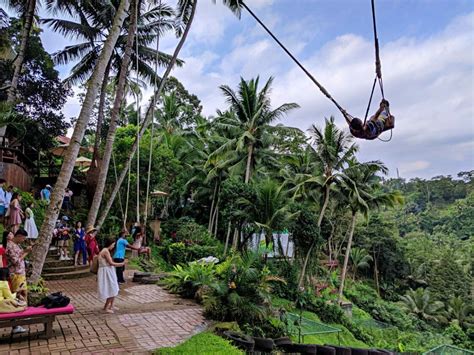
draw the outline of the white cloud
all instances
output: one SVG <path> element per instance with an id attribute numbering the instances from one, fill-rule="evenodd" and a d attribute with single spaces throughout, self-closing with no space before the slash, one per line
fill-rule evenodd
<path id="1" fill-rule="evenodd" d="M 430 163 L 426 161 L 415 161 L 411 162 L 403 163 L 400 168 L 400 172 L 403 176 L 405 174 L 416 173 L 424 170 L 430 166 Z"/>

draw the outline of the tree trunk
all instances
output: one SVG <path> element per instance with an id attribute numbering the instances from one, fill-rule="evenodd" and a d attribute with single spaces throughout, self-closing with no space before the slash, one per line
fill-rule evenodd
<path id="1" fill-rule="evenodd" d="M 27 9 L 25 15 L 25 19 L 21 33 L 21 39 L 18 54 L 13 63 L 14 71 L 10 87 L 8 93 L 7 102 L 13 104 L 16 99 L 16 93 L 18 85 L 19 79 L 25 56 L 28 41 L 33 22 L 34 15 L 36 7 L 36 0 L 28 0 Z"/>
<path id="2" fill-rule="evenodd" d="M 305 257 L 298 284 L 299 288 L 302 288 L 304 284 L 304 277 L 306 273 L 306 270 L 311 252 L 315 245 L 315 241 L 313 241 Z M 330 189 L 330 185 L 326 185 L 325 190 L 325 195 L 323 204 L 320 213 L 317 223 L 318 228 L 320 229 L 323 218 L 328 205 L 329 199 Z"/>
<path id="3" fill-rule="evenodd" d="M 69 183 L 84 134 L 102 81 L 104 76 L 107 64 L 109 61 L 118 38 L 130 4 L 130 0 L 121 0 L 121 1 L 114 18 L 113 23 L 93 73 L 88 83 L 88 87 L 81 111 L 77 120 L 70 143 L 65 155 L 64 161 L 52 194 L 50 203 L 46 213 L 45 218 L 40 231 L 38 241 L 33 250 L 32 256 L 33 270 L 30 281 L 35 283 L 39 280 L 52 237 L 52 233 L 59 214 L 64 195 L 65 189 Z"/>
<path id="4" fill-rule="evenodd" d="M 348 263 L 351 249 L 353 236 L 355 227 L 356 218 L 356 214 L 357 213 L 353 212 L 352 217 L 349 236 L 346 249 L 344 260 L 343 268 L 341 276 L 341 282 L 339 290 L 338 301 L 339 302 L 341 301 L 343 296 L 344 284 L 347 272 Z"/>
<path id="5" fill-rule="evenodd" d="M 103 157 L 91 206 L 89 210 L 86 226 L 92 226 L 95 224 L 98 213 L 103 197 L 113 149 L 120 110 L 125 92 L 128 69 L 131 61 L 131 57 L 137 24 L 137 19 L 136 6 L 131 5 L 130 23 L 129 25 L 124 54 L 121 65 L 114 101 L 111 113 L 110 122 L 105 145 Z"/>
<path id="6" fill-rule="evenodd" d="M 147 110 L 147 112 L 139 133 L 140 138 L 144 133 L 148 125 L 153 119 L 152 115 L 153 111 L 152 106 L 154 102 L 157 102 L 166 81 L 172 69 L 176 62 L 178 55 L 186 40 L 194 18 L 197 2 L 197 0 L 194 0 L 188 22 L 181 38 L 173 54 L 173 56 L 163 76 L 157 89 L 156 89 L 150 105 Z M 106 204 L 102 210 L 102 212 L 96 224 L 99 230 L 106 218 L 115 199 L 119 189 L 123 182 L 132 162 L 132 158 L 137 149 L 138 143 L 138 139 L 135 140 L 132 146 L 130 154 L 120 175 L 119 180 L 115 186 Z"/>
<path id="7" fill-rule="evenodd" d="M 374 265 L 374 277 L 376 288 L 377 293 L 380 297 L 380 293 L 379 276 L 378 267 L 377 263 L 377 259 L 375 253 L 375 249 L 373 255 Z"/>
<path id="8" fill-rule="evenodd" d="M 246 167 L 245 179 L 245 183 L 248 184 L 250 180 L 251 174 L 251 166 L 253 154 L 253 144 L 250 144 L 248 147 L 248 153 Z"/>
<path id="9" fill-rule="evenodd" d="M 214 230 L 213 234 L 216 238 L 217 236 L 218 226 L 219 210 L 219 205 L 217 205 L 216 208 L 216 215 L 214 221 Z"/>
<path id="10" fill-rule="evenodd" d="M 212 199 L 210 212 L 209 216 L 208 231 L 211 232 L 212 228 L 212 223 L 214 210 L 214 206 L 217 192 L 217 180 L 215 184 L 215 185 Z"/>
<path id="11" fill-rule="evenodd" d="M 238 228 L 236 227 L 234 228 L 233 239 L 232 248 L 235 250 L 237 250 L 238 246 Z"/>
<path id="12" fill-rule="evenodd" d="M 229 242 L 231 230 L 231 221 L 229 220 L 228 224 L 226 237 L 224 250 L 223 257 L 225 257 L 227 253 Z"/>
<path id="13" fill-rule="evenodd" d="M 100 96 L 99 100 L 97 122 L 96 127 L 96 131 L 94 143 L 94 149 L 91 164 L 89 169 L 87 173 L 86 181 L 87 185 L 87 196 L 90 205 L 92 201 L 95 193 L 95 192 L 101 168 L 100 149 L 101 138 L 102 132 L 101 132 L 104 119 L 104 113 L 106 97 L 106 91 L 109 79 L 109 75 L 111 63 L 109 60 L 106 70 L 102 84 L 100 92 Z"/>

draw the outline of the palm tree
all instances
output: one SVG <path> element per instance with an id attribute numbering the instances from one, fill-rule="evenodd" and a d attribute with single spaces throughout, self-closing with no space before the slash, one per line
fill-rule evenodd
<path id="1" fill-rule="evenodd" d="M 448 310 L 449 318 L 458 322 L 460 326 L 464 328 L 468 328 L 474 326 L 474 307 L 463 300 L 461 296 L 455 296 L 450 299 L 448 303 Z"/>
<path id="2" fill-rule="evenodd" d="M 130 21 L 126 46 L 125 47 L 125 54 L 122 60 L 122 66 L 119 72 L 119 79 L 116 90 L 114 103 L 112 109 L 110 117 L 109 129 L 107 135 L 102 162 L 101 169 L 100 169 L 94 194 L 87 218 L 87 225 L 94 225 L 96 221 L 100 206 L 103 196 L 111 159 L 120 110 L 124 96 L 127 78 L 128 68 L 132 59 L 132 52 L 136 26 L 137 15 L 134 10 Z M 158 33 L 163 32 L 158 29 Z M 150 105 L 154 105 L 153 101 Z"/>
<path id="3" fill-rule="evenodd" d="M 168 66 L 159 83 L 159 85 L 155 90 L 151 102 L 158 102 L 165 83 L 175 63 L 178 55 L 185 42 L 193 21 L 197 4 L 197 0 L 178 0 L 178 6 L 177 19 L 179 30 L 178 32 L 181 36 L 172 58 Z M 153 118 L 153 107 L 151 104 L 146 111 L 145 118 L 134 142 L 131 149 L 129 158 L 125 163 L 124 167 L 108 199 L 96 224 L 99 228 L 103 223 L 107 215 L 126 176 L 129 169 L 135 153 L 138 147 L 139 138 L 144 134 L 149 124 Z M 239 2 L 236 0 L 222 0 L 233 11 L 239 12 L 238 8 Z"/>
<path id="4" fill-rule="evenodd" d="M 150 104 L 146 112 L 145 118 L 134 142 L 131 149 L 130 154 L 109 198 L 104 207 L 96 223 L 98 228 L 102 225 L 106 218 L 110 209 L 130 167 L 134 155 L 138 147 L 139 139 L 145 132 L 148 126 L 153 119 L 154 109 L 154 103 L 158 101 L 165 83 L 169 75 L 177 60 L 179 53 L 185 42 L 193 21 L 197 4 L 197 0 L 192 1 L 186 0 L 179 0 L 178 3 L 179 10 L 177 16 L 179 23 L 184 26 L 184 30 L 181 34 L 181 38 L 177 45 L 165 72 L 156 88 Z"/>
<path id="5" fill-rule="evenodd" d="M 249 183 L 255 163 L 255 157 L 258 150 L 268 146 L 269 140 L 268 134 L 276 128 L 270 124 L 283 117 L 288 111 L 300 107 L 295 103 L 285 103 L 275 109 L 271 109 L 271 102 L 269 96 L 273 79 L 271 76 L 259 92 L 259 77 L 258 77 L 246 82 L 242 77 L 236 94 L 229 86 L 225 85 L 220 87 L 230 106 L 230 110 L 234 115 L 223 115 L 218 123 L 220 125 L 228 130 L 233 131 L 238 134 L 233 141 L 229 142 L 228 149 L 235 149 L 246 152 L 245 179 L 245 183 Z"/>
<path id="6" fill-rule="evenodd" d="M 408 312 L 421 320 L 429 322 L 441 322 L 445 324 L 446 320 L 443 302 L 433 300 L 431 297 L 428 289 L 419 288 L 415 290 L 410 289 L 404 296 L 401 296 L 400 306 Z"/>
<path id="7" fill-rule="evenodd" d="M 23 26 L 20 36 L 20 45 L 15 59 L 13 62 L 13 66 L 14 70 L 10 85 L 8 92 L 7 103 L 13 104 L 16 99 L 16 93 L 19 79 L 25 56 L 27 45 L 34 19 L 37 4 L 35 0 L 19 1 L 21 0 L 11 0 L 9 1 L 5 1 L 9 6 L 21 14 Z M 5 132 L 0 132 L 0 136 L 3 136 Z"/>
<path id="8" fill-rule="evenodd" d="M 339 302 L 342 299 L 349 258 L 351 251 L 352 244 L 355 226 L 358 213 L 362 213 L 367 219 L 370 208 L 375 208 L 383 206 L 392 206 L 403 201 L 402 197 L 399 192 L 384 192 L 380 186 L 379 179 L 376 174 L 381 173 L 386 174 L 389 170 L 380 162 L 356 163 L 355 161 L 350 163 L 349 167 L 344 170 L 343 179 L 341 195 L 342 203 L 346 203 L 351 213 L 351 221 L 348 239 L 341 276 L 341 281 L 339 291 Z M 342 196 L 344 196 L 345 200 L 342 200 Z"/>
<path id="9" fill-rule="evenodd" d="M 374 259 L 369 255 L 365 249 L 355 247 L 351 249 L 350 256 L 352 267 L 353 274 L 353 278 L 354 280 L 356 276 L 359 269 L 366 269 L 370 267 L 370 263 Z"/>
<path id="10" fill-rule="evenodd" d="M 352 137 L 337 128 L 334 122 L 334 117 L 325 120 L 325 128 L 323 130 L 314 125 L 310 130 L 315 146 L 314 151 L 314 160 L 312 173 L 299 176 L 301 180 L 297 189 L 310 189 L 319 192 L 322 201 L 317 222 L 318 229 L 320 228 L 327 208 L 329 203 L 330 193 L 334 185 L 339 185 L 342 171 L 359 148 L 352 142 Z M 306 253 L 299 279 L 299 288 L 303 287 L 304 279 L 308 263 L 318 237 L 314 239 Z"/>
<path id="11" fill-rule="evenodd" d="M 34 248 L 32 257 L 33 267 L 33 271 L 30 278 L 33 283 L 36 283 L 40 277 L 51 240 L 53 230 L 59 214 L 64 195 L 65 188 L 68 186 L 79 150 L 93 107 L 96 98 L 105 73 L 106 67 L 112 55 L 115 45 L 117 41 L 128 10 L 130 6 L 130 0 L 121 0 L 120 4 L 116 12 L 115 17 L 93 73 L 88 83 L 88 87 L 81 111 L 77 120 L 70 144 L 66 152 L 64 161 L 52 194 L 50 204 L 46 212 L 44 221 L 40 230 L 38 242 Z"/>

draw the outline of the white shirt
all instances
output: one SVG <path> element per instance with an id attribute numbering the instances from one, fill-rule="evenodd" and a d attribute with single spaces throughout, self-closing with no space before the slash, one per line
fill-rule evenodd
<path id="1" fill-rule="evenodd" d="M 13 193 L 11 192 L 5 191 L 5 204 L 4 206 L 8 207 L 10 204 L 12 197 Z"/>
<path id="2" fill-rule="evenodd" d="M 7 208 L 8 206 L 8 204 L 6 202 L 6 191 L 2 188 L 4 187 L 0 187 L 0 206 L 3 206 Z"/>

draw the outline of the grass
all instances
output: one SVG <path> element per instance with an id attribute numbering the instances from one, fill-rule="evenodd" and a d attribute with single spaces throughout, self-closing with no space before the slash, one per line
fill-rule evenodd
<path id="1" fill-rule="evenodd" d="M 243 355 L 244 353 L 232 345 L 226 340 L 209 332 L 204 332 L 193 336 L 183 343 L 175 347 L 169 348 L 162 348 L 155 351 L 154 354 L 158 355 L 190 354 L 211 355 Z"/>

